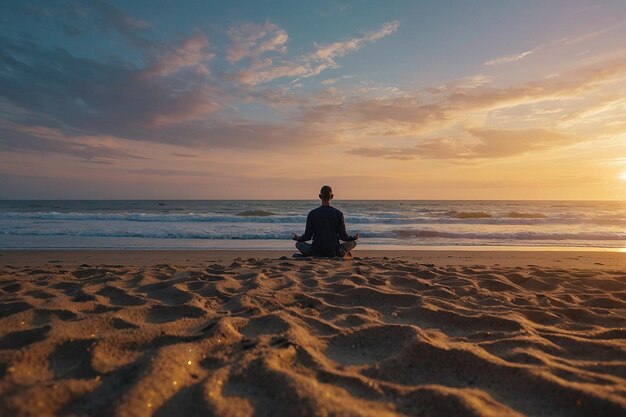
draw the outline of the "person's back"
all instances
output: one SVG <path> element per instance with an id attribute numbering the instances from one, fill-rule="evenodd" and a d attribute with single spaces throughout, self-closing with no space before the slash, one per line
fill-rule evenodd
<path id="1" fill-rule="evenodd" d="M 343 225 L 343 236 L 341 236 L 342 240 L 351 240 L 346 236 L 345 229 L 345 222 L 341 211 L 331 206 L 322 205 L 309 213 L 308 217 L 310 217 L 313 228 L 313 240 L 312 247 L 315 252 L 321 254 L 329 254 L 326 256 L 335 256 L 340 245 L 339 240 L 339 234 L 342 234 L 341 229 Z"/>
<path id="2" fill-rule="evenodd" d="M 300 237 L 294 234 L 293 239 L 298 241 L 295 245 L 301 253 L 306 256 L 312 255 L 317 256 L 346 256 L 356 245 L 355 241 L 359 238 L 358 234 L 350 237 L 347 233 L 343 213 L 330 205 L 330 201 L 333 197 L 332 190 L 329 186 L 323 186 L 319 196 L 322 201 L 321 206 L 308 213 L 305 233 Z M 305 242 L 313 238 L 312 245 Z M 340 239 L 346 242 L 341 244 Z"/>

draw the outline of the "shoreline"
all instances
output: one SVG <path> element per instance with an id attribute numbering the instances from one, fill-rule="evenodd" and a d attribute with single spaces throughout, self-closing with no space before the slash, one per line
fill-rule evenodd
<path id="1" fill-rule="evenodd" d="M 18 266 L 61 264 L 73 265 L 84 264 L 121 264 L 131 266 L 139 265 L 143 266 L 170 263 L 189 266 L 198 264 L 231 262 L 236 259 L 283 259 L 308 262 L 316 258 L 293 259 L 292 255 L 295 250 L 169 250 L 63 250 L 0 250 L 0 264 Z M 608 251 L 510 250 L 377 250 L 357 249 L 353 252 L 354 260 L 377 258 L 387 258 L 418 261 L 422 261 L 439 266 L 446 265 L 481 265 L 524 266 L 528 265 L 557 266 L 565 264 L 569 267 L 584 268 L 613 268 L 626 270 L 626 252 Z"/>
<path id="2" fill-rule="evenodd" d="M 626 252 L 626 246 L 614 247 L 588 246 L 542 246 L 520 245 L 422 245 L 418 246 L 412 245 L 368 244 L 359 244 L 357 251 L 378 252 L 382 251 L 391 252 L 401 251 L 405 252 L 418 251 L 458 251 L 481 252 L 499 252 L 503 251 L 514 252 Z M 295 250 L 294 245 L 272 246 L 261 245 L 257 246 L 231 245 L 233 246 L 202 247 L 198 246 L 192 247 L 171 247 L 167 246 L 161 247 L 140 246 L 118 247 L 113 246 L 93 247 L 74 247 L 70 246 L 50 247 L 0 247 L 0 252 L 8 251 L 224 251 L 271 252 Z"/>

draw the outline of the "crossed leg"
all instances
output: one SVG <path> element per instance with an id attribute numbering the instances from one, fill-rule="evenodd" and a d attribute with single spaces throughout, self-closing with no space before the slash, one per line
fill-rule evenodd
<path id="1" fill-rule="evenodd" d="M 312 254 L 312 245 L 308 243 L 304 242 L 296 242 L 296 247 L 300 252 L 302 255 L 307 256 L 311 256 Z"/>
<path id="2" fill-rule="evenodd" d="M 355 248 L 357 244 L 356 241 L 349 241 L 342 243 L 340 246 L 340 253 L 341 257 L 346 257 L 346 256 L 350 257 L 351 255 L 350 251 Z"/>
<path id="3" fill-rule="evenodd" d="M 340 244 L 339 251 L 341 257 L 351 256 L 350 251 L 355 248 L 357 244 L 356 241 L 348 241 Z M 313 256 L 314 254 L 311 244 L 304 242 L 296 242 L 296 247 L 301 254 L 305 256 Z"/>

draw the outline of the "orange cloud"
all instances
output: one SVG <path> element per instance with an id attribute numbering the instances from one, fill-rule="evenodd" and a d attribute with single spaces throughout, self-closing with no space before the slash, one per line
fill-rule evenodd
<path id="1" fill-rule="evenodd" d="M 465 121 L 469 114 L 480 113 L 548 100 L 578 99 L 583 94 L 594 90 L 623 76 L 626 72 L 626 56 L 570 71 L 559 76 L 520 84 L 505 88 L 498 88 L 477 84 L 467 89 L 463 84 L 413 91 L 409 91 L 389 97 L 379 98 L 370 98 L 357 95 L 350 96 L 346 95 L 340 96 L 340 100 L 332 103 L 317 104 L 313 101 L 302 107 L 301 120 L 306 123 L 323 124 L 333 124 L 363 131 L 377 127 L 390 126 L 395 131 L 405 131 L 409 136 L 434 126 L 440 128 Z"/>
<path id="2" fill-rule="evenodd" d="M 410 147 L 365 147 L 353 149 L 347 152 L 355 155 L 391 159 L 472 159 L 509 157 L 571 144 L 581 141 L 580 138 L 540 129 L 522 130 L 500 130 L 475 129 L 466 131 L 478 140 L 470 141 L 459 139 L 442 138 L 419 140 L 417 145 Z"/>

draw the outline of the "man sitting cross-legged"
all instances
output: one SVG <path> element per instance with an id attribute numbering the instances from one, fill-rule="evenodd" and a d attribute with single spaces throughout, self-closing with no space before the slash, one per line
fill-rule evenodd
<path id="1" fill-rule="evenodd" d="M 322 202 L 321 206 L 309 212 L 306 224 L 305 233 L 300 237 L 294 233 L 292 237 L 297 241 L 296 248 L 305 256 L 312 256 L 331 257 L 338 256 L 342 257 L 351 256 L 350 251 L 356 247 L 356 241 L 359 237 L 358 233 L 353 236 L 347 235 L 343 212 L 331 206 L 330 202 L 334 196 L 330 186 L 322 186 L 319 196 Z M 305 243 L 312 238 L 313 240 L 312 244 Z M 345 241 L 341 244 L 339 240 Z"/>

